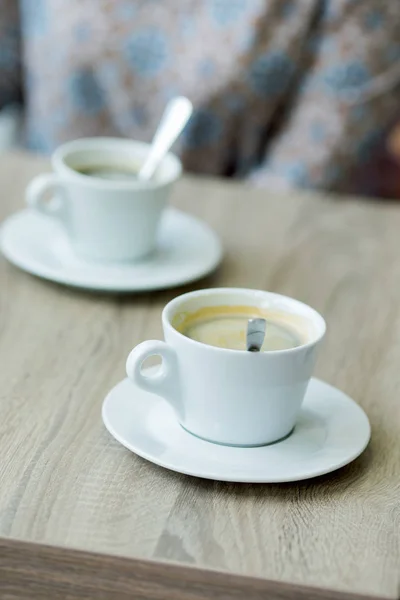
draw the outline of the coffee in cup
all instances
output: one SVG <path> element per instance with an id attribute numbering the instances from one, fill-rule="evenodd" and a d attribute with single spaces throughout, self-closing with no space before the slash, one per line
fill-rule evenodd
<path id="1" fill-rule="evenodd" d="M 139 344 L 129 355 L 126 366 L 128 377 L 140 388 L 159 395 L 170 404 L 182 426 L 192 434 L 211 442 L 239 446 L 256 446 L 274 442 L 288 435 L 295 426 L 306 390 L 315 364 L 317 349 L 325 333 L 325 321 L 315 310 L 299 301 L 273 293 L 237 288 L 217 288 L 192 292 L 178 297 L 167 304 L 162 313 L 162 320 L 165 342 L 152 340 Z M 267 328 L 271 327 L 271 344 L 280 347 L 260 352 L 251 352 L 242 347 L 243 324 L 251 317 L 267 317 Z M 152 355 L 161 355 L 162 365 L 158 373 L 149 375 L 142 371 L 142 363 Z M 221 328 L 226 337 L 221 341 Z M 212 329 L 217 329 L 216 340 Z"/>
<path id="2" fill-rule="evenodd" d="M 136 181 L 139 169 L 132 166 L 118 163 L 115 164 L 111 163 L 104 163 L 102 164 L 96 164 L 76 166 L 74 170 L 81 175 L 108 180 L 119 181 Z"/>
<path id="3" fill-rule="evenodd" d="M 250 306 L 220 305 L 222 306 L 213 306 L 203 307 L 192 313 L 179 314 L 175 316 L 173 324 L 180 333 L 196 341 L 216 347 L 237 350 L 246 350 L 246 336 L 249 319 L 263 318 L 266 322 L 266 327 L 264 341 L 260 351 L 265 352 L 283 350 L 300 346 L 307 342 L 307 336 L 302 327 L 302 319 L 284 312 L 262 309 L 255 306 Z"/>

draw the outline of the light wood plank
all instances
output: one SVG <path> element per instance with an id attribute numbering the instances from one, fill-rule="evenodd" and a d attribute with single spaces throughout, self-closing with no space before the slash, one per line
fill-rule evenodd
<path id="1" fill-rule="evenodd" d="M 400 570 L 400 284 L 400 206 L 310 195 L 275 196 L 240 185 L 188 177 L 177 187 L 173 204 L 203 218 L 221 235 L 226 251 L 225 262 L 216 274 L 190 288 L 227 285 L 266 289 L 292 295 L 314 306 L 326 317 L 329 331 L 316 374 L 350 394 L 363 406 L 372 422 L 372 444 L 358 461 L 336 473 L 297 485 L 233 485 L 196 480 L 164 471 L 130 454 L 111 439 L 101 424 L 100 411 L 105 393 L 124 376 L 124 362 L 130 348 L 144 339 L 161 337 L 160 313 L 165 303 L 183 290 L 124 296 L 90 294 L 47 283 L 17 270 L 0 257 L 0 536 L 129 557 L 165 559 L 191 565 L 298 584 L 395 598 L 399 592 Z M 0 219 L 23 206 L 23 190 L 30 177 L 47 166 L 44 161 L 20 156 L 0 158 Z"/>

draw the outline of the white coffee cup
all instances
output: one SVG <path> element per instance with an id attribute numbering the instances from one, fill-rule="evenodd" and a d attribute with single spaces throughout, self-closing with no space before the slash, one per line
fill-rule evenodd
<path id="1" fill-rule="evenodd" d="M 140 388 L 159 395 L 172 406 L 181 425 L 191 433 L 206 440 L 222 444 L 242 446 L 256 446 L 271 443 L 288 435 L 295 425 L 315 363 L 317 348 L 324 335 L 326 327 L 324 319 L 312 308 L 294 299 L 268 292 L 236 288 L 217 288 L 196 291 L 179 296 L 167 304 L 162 313 L 162 320 L 165 342 L 152 340 L 143 342 L 133 349 L 128 358 L 126 368 L 128 377 Z M 250 306 L 287 313 L 300 319 L 306 342 L 302 345 L 289 349 L 256 353 L 220 348 L 201 343 L 187 337 L 174 328 L 173 322 L 177 315 L 189 314 L 205 307 L 219 305 Z M 142 364 L 149 356 L 160 355 L 163 363 L 157 373 L 150 375 L 142 371 Z"/>
<path id="2" fill-rule="evenodd" d="M 32 180 L 27 188 L 26 199 L 29 206 L 59 221 L 65 228 L 75 253 L 85 259 L 112 261 L 126 261 L 140 259 L 155 249 L 158 227 L 173 184 L 180 177 L 182 169 L 179 159 L 171 154 L 166 155 L 153 179 L 149 183 L 133 179 L 121 180 L 110 180 L 80 174 L 76 169 L 93 167 L 102 164 L 116 167 L 122 164 L 140 168 L 149 150 L 149 145 L 139 142 L 115 138 L 87 138 L 73 141 L 60 146 L 52 156 L 53 173 L 39 175 Z M 46 201 L 45 195 L 50 189 L 54 194 L 53 200 Z"/>

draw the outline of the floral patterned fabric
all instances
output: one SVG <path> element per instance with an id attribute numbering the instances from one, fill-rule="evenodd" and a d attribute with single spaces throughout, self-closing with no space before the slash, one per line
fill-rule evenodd
<path id="1" fill-rule="evenodd" d="M 387 0 L 19 0 L 5 0 L 0 0 L 0 105 L 11 101 L 23 88 L 26 111 L 26 139 L 29 147 L 46 153 L 65 140 L 90 135 L 114 135 L 150 140 L 167 101 L 176 94 L 186 94 L 193 102 L 196 111 L 177 148 L 189 170 L 242 177 L 269 188 L 303 187 L 340 190 L 349 186 L 354 169 L 367 162 L 379 146 L 390 124 L 400 113 L 400 2 Z M 20 61 L 23 65 L 22 77 L 18 80 Z M 20 35 L 21 55 L 17 52 Z"/>

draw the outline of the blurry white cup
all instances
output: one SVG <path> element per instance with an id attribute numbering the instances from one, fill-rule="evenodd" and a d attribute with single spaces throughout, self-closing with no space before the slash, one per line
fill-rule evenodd
<path id="1" fill-rule="evenodd" d="M 164 158 L 153 179 L 149 183 L 133 179 L 105 179 L 80 173 L 79 169 L 94 167 L 101 165 L 117 168 L 123 165 L 139 169 L 149 151 L 149 145 L 141 142 L 115 138 L 84 138 L 61 145 L 52 156 L 53 173 L 39 175 L 30 182 L 26 191 L 26 201 L 30 207 L 60 222 L 65 228 L 75 253 L 85 259 L 105 261 L 131 261 L 140 259 L 155 250 L 158 229 L 172 186 L 181 175 L 182 167 L 178 158 L 170 153 Z M 49 191 L 54 194 L 51 200 L 45 199 Z"/>

